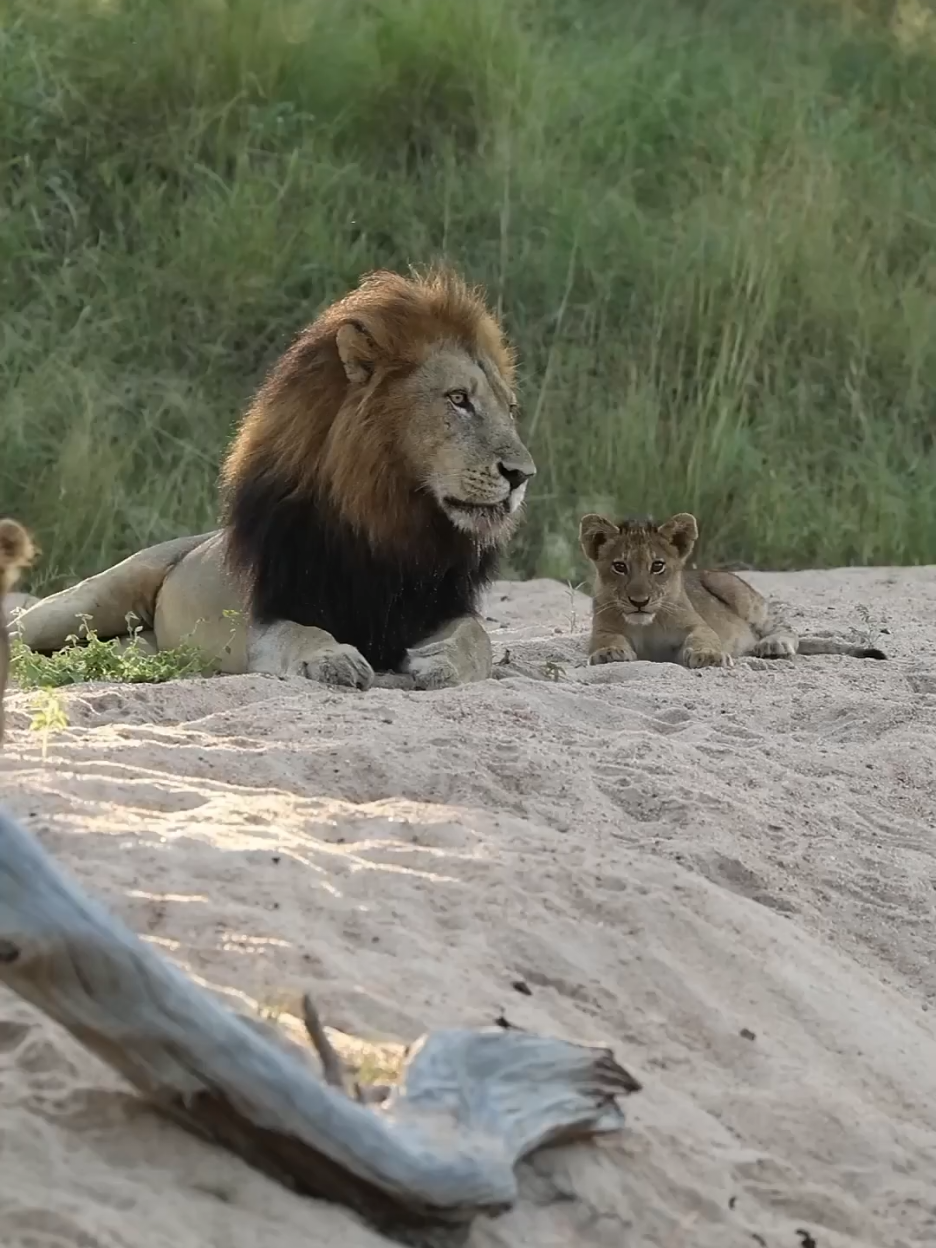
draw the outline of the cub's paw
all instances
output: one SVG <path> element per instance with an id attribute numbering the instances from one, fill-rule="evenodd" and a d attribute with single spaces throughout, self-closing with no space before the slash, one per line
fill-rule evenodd
<path id="1" fill-rule="evenodd" d="M 456 664 L 443 650 L 435 653 L 419 654 L 411 652 L 406 662 L 405 671 L 412 679 L 415 690 L 434 690 L 453 687 L 463 683 Z"/>
<path id="2" fill-rule="evenodd" d="M 635 654 L 628 650 L 612 647 L 607 647 L 595 651 L 589 655 L 588 661 L 589 665 L 594 665 L 610 663 L 635 661 Z"/>
<path id="3" fill-rule="evenodd" d="M 356 648 L 350 645 L 341 644 L 332 650 L 328 650 L 301 663 L 299 674 L 311 680 L 316 680 L 327 685 L 365 690 L 370 688 L 374 680 L 374 672 L 370 664 Z"/>
<path id="4" fill-rule="evenodd" d="M 694 669 L 705 667 L 734 667 L 734 661 L 731 655 L 719 649 L 706 647 L 697 647 L 685 652 L 684 660 L 687 667 Z"/>
<path id="5" fill-rule="evenodd" d="M 796 643 L 792 637 L 782 634 L 762 638 L 753 648 L 751 654 L 756 657 L 765 658 L 792 658 L 796 653 Z"/>

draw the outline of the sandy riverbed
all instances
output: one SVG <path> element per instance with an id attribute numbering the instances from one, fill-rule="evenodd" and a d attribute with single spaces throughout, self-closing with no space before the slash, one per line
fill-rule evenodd
<path id="1" fill-rule="evenodd" d="M 503 678 L 454 691 L 350 693 L 259 677 L 178 682 L 160 687 L 84 687 L 63 695 L 71 726 L 49 740 L 46 760 L 29 726 L 29 695 L 12 692 L 0 776 L 3 800 L 82 881 L 171 958 L 245 1008 L 271 1008 L 289 1026 L 301 991 L 312 989 L 330 1026 L 375 1041 L 408 1041 L 431 1026 L 491 1023 L 500 1013 L 520 1025 L 591 1042 L 608 1042 L 645 1088 L 626 1102 L 628 1128 L 617 1142 L 544 1153 L 523 1170 L 521 1204 L 505 1218 L 476 1226 L 472 1248 L 844 1248 L 933 1248 L 936 1223 L 936 568 L 751 576 L 788 603 L 801 630 L 886 628 L 887 664 L 831 656 L 694 673 L 667 664 L 583 668 L 588 600 L 551 581 L 496 585 L 486 607 Z M 357 1248 L 386 1242 L 342 1209 L 304 1200 L 159 1119 L 65 1035 L 5 992 L 0 997 L 0 1227 L 7 1248 Z"/>

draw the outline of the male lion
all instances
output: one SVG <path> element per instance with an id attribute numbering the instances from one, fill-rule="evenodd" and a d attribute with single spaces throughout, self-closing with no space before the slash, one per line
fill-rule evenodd
<path id="1" fill-rule="evenodd" d="M 30 607 L 17 622 L 23 641 L 41 652 L 59 649 L 85 616 L 102 639 L 128 635 L 127 614 L 135 614 L 157 650 L 190 641 L 218 660 L 220 671 L 299 675 L 333 684 L 369 688 L 377 671 L 402 672 L 416 688 L 434 688 L 488 677 L 492 669 L 491 644 L 478 616 L 479 594 L 494 575 L 499 550 L 515 527 L 534 464 L 515 429 L 514 355 L 481 297 L 452 272 L 441 268 L 408 279 L 390 272 L 373 273 L 308 326 L 272 369 L 243 420 L 222 470 L 223 529 L 165 542 Z"/>
<path id="2" fill-rule="evenodd" d="M 18 578 L 21 569 L 29 564 L 34 556 L 34 546 L 29 536 L 19 523 L 11 519 L 0 519 L 0 741 L 2 741 L 4 728 L 3 699 L 8 677 L 10 654 L 4 607 L 4 598 Z"/>
<path id="3" fill-rule="evenodd" d="M 595 569 L 592 629 L 588 647 L 589 664 L 641 660 L 679 662 L 691 668 L 733 665 L 735 659 L 749 654 L 765 658 L 791 657 L 795 654 L 843 654 L 861 658 L 886 659 L 882 651 L 822 637 L 799 637 L 756 590 L 732 572 L 684 569 L 698 536 L 697 520 L 689 513 L 679 513 L 657 527 L 651 520 L 631 520 L 616 524 L 596 514 L 585 515 L 580 523 L 580 547 Z"/>

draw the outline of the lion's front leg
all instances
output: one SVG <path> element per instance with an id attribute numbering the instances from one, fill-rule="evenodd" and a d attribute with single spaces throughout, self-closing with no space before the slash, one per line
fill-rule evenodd
<path id="1" fill-rule="evenodd" d="M 354 646 L 340 643 L 327 631 L 285 620 L 265 625 L 251 624 L 248 631 L 247 670 L 252 673 L 263 673 L 281 676 L 299 676 L 331 685 L 368 689 L 373 683 L 374 673 L 370 664 Z"/>
<path id="2" fill-rule="evenodd" d="M 493 671 L 492 642 L 477 616 L 465 616 L 452 621 L 422 642 L 408 650 L 401 666 L 401 671 L 412 676 L 417 689 L 437 689 L 490 678 Z"/>

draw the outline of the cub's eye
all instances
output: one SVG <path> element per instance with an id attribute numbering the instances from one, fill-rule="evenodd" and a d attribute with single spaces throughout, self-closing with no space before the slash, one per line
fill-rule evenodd
<path id="1" fill-rule="evenodd" d="M 469 397 L 466 391 L 462 389 L 456 389 L 448 392 L 447 397 L 452 404 L 461 411 L 469 413 L 473 411 L 472 405 Z"/>
<path id="2" fill-rule="evenodd" d="M 651 573 L 656 574 L 662 573 L 665 569 L 665 561 L 657 559 L 652 562 L 650 568 Z"/>
<path id="3" fill-rule="evenodd" d="M 613 561 L 611 565 L 613 571 L 619 574 L 625 575 L 628 569 L 626 561 Z"/>

